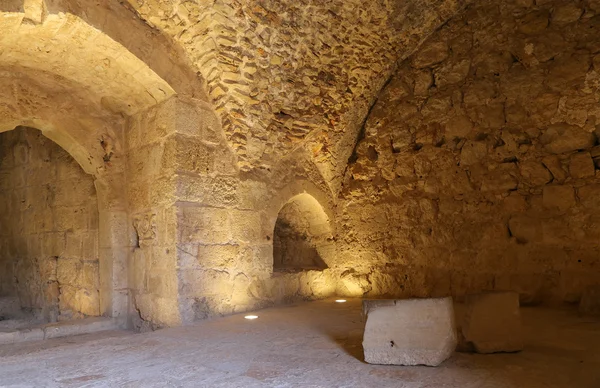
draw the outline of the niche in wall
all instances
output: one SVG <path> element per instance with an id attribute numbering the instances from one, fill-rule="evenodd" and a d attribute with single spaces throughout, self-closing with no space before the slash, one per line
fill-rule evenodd
<path id="1" fill-rule="evenodd" d="M 328 217 L 317 200 L 309 194 L 303 193 L 293 197 L 283 206 L 278 215 L 274 230 L 273 245 L 273 272 L 298 272 L 306 270 L 322 270 L 328 268 L 327 261 L 332 251 L 332 233 Z"/>
<path id="2" fill-rule="evenodd" d="M 17 300 L 19 318 L 24 319 L 28 317 L 37 322 L 49 322 L 74 319 L 100 315 L 98 240 L 98 206 L 93 177 L 85 173 L 77 162 L 62 148 L 42 135 L 40 131 L 30 128 L 18 127 L 14 130 L 0 134 L 0 298 L 12 298 Z M 4 320 L 13 318 L 7 315 Z"/>

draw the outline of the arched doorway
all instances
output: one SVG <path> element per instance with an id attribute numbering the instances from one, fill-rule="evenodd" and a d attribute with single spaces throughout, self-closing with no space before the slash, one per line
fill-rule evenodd
<path id="1" fill-rule="evenodd" d="M 334 250 L 332 232 L 329 222 L 329 218 L 317 200 L 309 194 L 303 193 L 291 198 L 280 210 L 275 225 L 273 239 L 273 272 L 299 272 L 309 270 L 322 270 L 328 268 L 328 262 Z"/>
<path id="2" fill-rule="evenodd" d="M 23 324 L 55 322 L 101 315 L 99 241 L 99 216 L 98 201 L 93 177 L 87 174 L 69 153 L 34 128 L 18 127 L 11 131 L 0 133 L 0 202 L 1 216 L 0 241 L 2 247 L 0 257 L 0 298 L 12 301 L 2 314 L 5 321 L 18 319 Z"/>

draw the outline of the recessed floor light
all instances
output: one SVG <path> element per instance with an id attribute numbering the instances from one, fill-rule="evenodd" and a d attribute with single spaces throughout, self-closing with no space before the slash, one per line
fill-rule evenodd
<path id="1" fill-rule="evenodd" d="M 244 317 L 245 319 L 252 320 L 256 319 L 259 317 L 256 315 L 248 315 Z"/>
<path id="2" fill-rule="evenodd" d="M 344 303 L 347 301 L 344 299 L 338 299 L 334 301 L 337 303 Z"/>

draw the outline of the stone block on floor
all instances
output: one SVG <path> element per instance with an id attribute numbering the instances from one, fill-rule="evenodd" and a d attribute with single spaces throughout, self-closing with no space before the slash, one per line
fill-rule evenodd
<path id="1" fill-rule="evenodd" d="M 396 300 L 392 299 L 366 299 L 362 301 L 362 312 L 364 317 L 366 318 L 371 310 L 373 310 L 383 306 L 393 306 L 396 304 Z"/>
<path id="2" fill-rule="evenodd" d="M 488 292 L 466 296 L 465 305 L 465 312 L 460 331 L 460 349 L 480 353 L 513 352 L 521 351 L 523 347 L 523 338 L 519 306 L 519 294 L 515 292 Z"/>
<path id="3" fill-rule="evenodd" d="M 583 315 L 600 316 L 600 285 L 587 287 L 582 294 L 579 307 L 579 312 Z"/>
<path id="4" fill-rule="evenodd" d="M 457 339 L 452 298 L 442 298 L 369 301 L 362 305 L 367 317 L 363 341 L 365 361 L 372 364 L 411 365 L 420 365 L 437 366 L 452 355 L 456 347 Z"/>

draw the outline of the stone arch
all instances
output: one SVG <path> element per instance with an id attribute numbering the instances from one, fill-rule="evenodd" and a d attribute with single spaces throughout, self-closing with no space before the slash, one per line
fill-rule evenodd
<path id="1" fill-rule="evenodd" d="M 88 93 L 88 97 L 112 113 L 130 115 L 148 108 L 171 97 L 175 92 L 170 85 L 156 74 L 142 61 L 125 48 L 101 31 L 94 28 L 78 17 L 69 13 L 48 14 L 37 23 L 31 23 L 30 16 L 26 13 L 12 12 L 0 12 L 0 29 L 4 32 L 0 39 L 0 45 L 5 52 L 0 58 L 0 68 L 20 67 L 55 75 L 79 85 L 79 89 Z"/>
<path id="2" fill-rule="evenodd" d="M 273 234 L 273 272 L 299 272 L 305 270 L 322 270 L 328 268 L 328 263 L 331 259 L 333 235 L 330 220 L 317 200 L 309 194 L 301 193 L 291 198 L 279 211 Z"/>
<path id="3" fill-rule="evenodd" d="M 5 277 L 0 281 L 9 295 L 17 295 L 20 307 L 32 311 L 32 319 L 50 322 L 100 315 L 100 279 L 98 247 L 98 214 L 99 208 L 93 174 L 86 173 L 68 151 L 36 129 L 18 126 L 14 131 L 5 131 L 1 134 L 0 146 L 2 150 L 1 204 L 4 218 L 2 223 L 3 255 L 0 259 L 6 271 L 0 272 Z"/>
<path id="4" fill-rule="evenodd" d="M 97 194 L 98 208 L 98 238 L 100 266 L 100 311 L 102 315 L 120 319 L 118 323 L 125 324 L 129 313 L 130 283 L 128 272 L 130 251 L 129 218 L 125 176 L 127 166 L 125 136 L 131 116 L 141 114 L 176 95 L 175 90 L 145 63 L 120 44 L 79 17 L 67 13 L 49 14 L 42 13 L 37 21 L 26 8 L 0 13 L 0 29 L 5 32 L 0 38 L 0 47 L 4 50 L 0 60 L 0 86 L 5 92 L 0 97 L 0 132 L 11 130 L 18 126 L 35 127 L 64 149 L 78 162 L 85 172 L 93 176 Z M 32 1 L 40 6 L 45 3 Z"/>
<path id="5" fill-rule="evenodd" d="M 269 230 L 273 233 L 271 241 L 275 245 L 275 234 L 279 217 L 282 211 L 286 212 L 286 207 L 294 212 L 293 208 L 307 215 L 310 220 L 306 219 L 300 222 L 308 223 L 306 233 L 318 235 L 314 242 L 317 246 L 312 247 L 323 261 L 319 269 L 324 269 L 329 267 L 335 263 L 335 245 L 333 240 L 335 233 L 335 226 L 333 222 L 333 199 L 326 193 L 325 193 L 312 182 L 304 180 L 299 180 L 290 184 L 280 191 L 279 195 L 273 200 L 274 205 L 267 211 L 267 217 Z M 273 254 L 271 262 L 271 268 L 275 268 L 275 246 L 273 246 Z M 317 268 L 308 268 L 305 269 L 316 269 Z M 309 249 L 308 245 L 305 248 Z"/>
<path id="6" fill-rule="evenodd" d="M 204 79 L 194 70 L 191 62 L 182 48 L 169 36 L 153 26 L 151 21 L 146 21 L 140 18 L 133 5 L 123 1 L 101 0 L 45 0 L 49 13 L 56 14 L 62 12 L 71 14 L 76 16 L 95 28 L 100 30 L 113 40 L 117 42 L 142 61 L 154 72 L 168 83 L 178 95 L 208 101 Z"/>
<path id="7" fill-rule="evenodd" d="M 22 126 L 40 126 L 32 128 L 40 130 L 42 134 L 68 153 L 82 168 L 85 173 L 93 177 L 98 207 L 98 241 L 100 314 L 116 318 L 127 315 L 127 305 L 126 296 L 122 293 L 128 285 L 114 276 L 114 267 L 122 269 L 126 268 L 127 254 L 124 246 L 120 247 L 114 243 L 126 219 L 122 199 L 116 198 L 113 191 L 116 183 L 112 178 L 101 175 L 98 171 L 92 168 L 89 162 L 92 158 L 86 154 L 84 147 L 77 143 L 65 132 L 42 120 L 36 120 L 35 122 L 25 121 L 19 125 L 7 130 L 5 124 L 0 123 L 1 132 L 6 132 Z"/>

